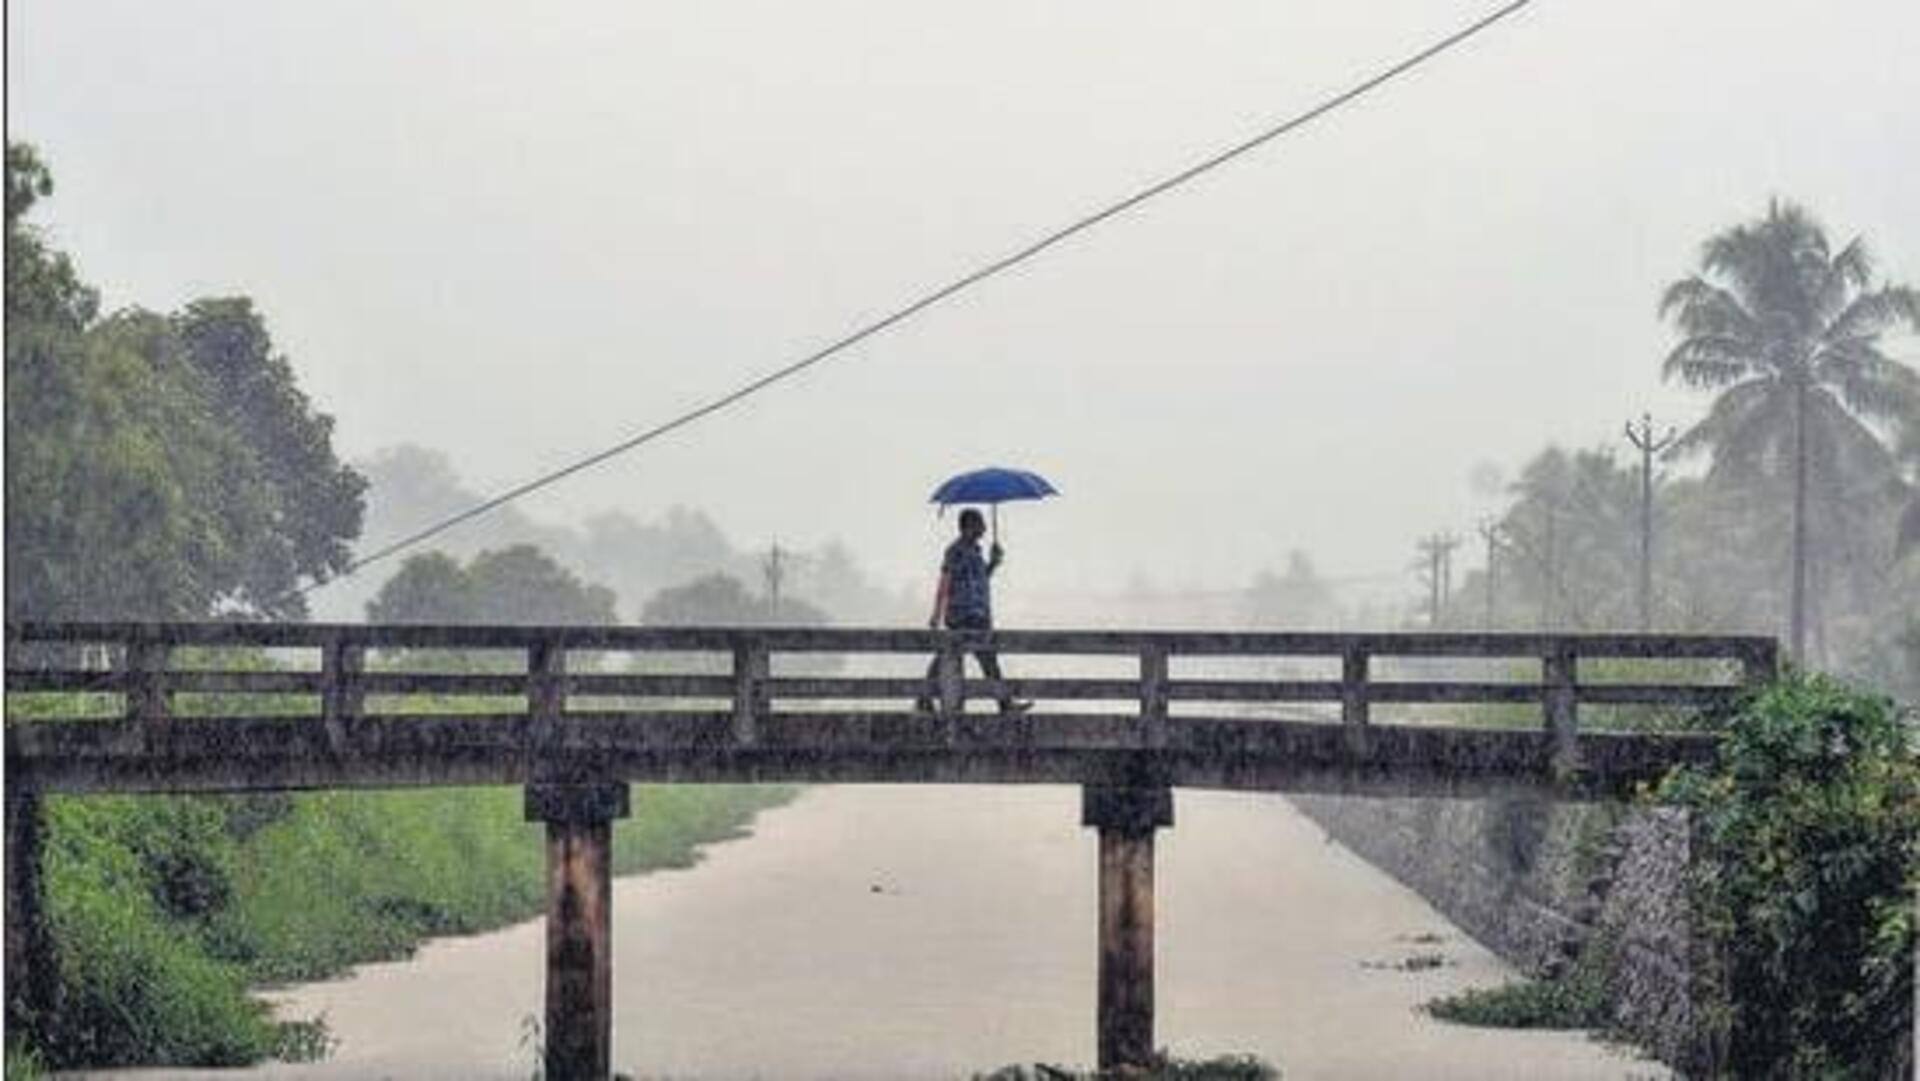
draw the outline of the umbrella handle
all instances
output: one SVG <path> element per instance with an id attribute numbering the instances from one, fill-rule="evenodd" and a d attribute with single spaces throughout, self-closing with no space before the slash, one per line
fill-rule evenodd
<path id="1" fill-rule="evenodd" d="M 997 515 L 998 503 L 990 504 L 990 512 L 992 525 L 993 543 L 997 544 L 1000 536 L 1000 529 Z"/>

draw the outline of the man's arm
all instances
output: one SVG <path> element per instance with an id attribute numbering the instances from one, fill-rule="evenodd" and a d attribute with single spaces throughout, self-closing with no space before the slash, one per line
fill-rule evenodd
<path id="1" fill-rule="evenodd" d="M 989 548 L 989 557 L 986 563 L 987 574 L 990 578 L 1004 559 L 1004 550 L 998 542 L 994 542 Z"/>

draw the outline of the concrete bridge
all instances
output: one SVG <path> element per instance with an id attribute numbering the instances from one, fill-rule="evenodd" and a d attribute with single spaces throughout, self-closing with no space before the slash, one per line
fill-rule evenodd
<path id="1" fill-rule="evenodd" d="M 608 1077 L 611 1013 L 609 840 L 612 822 L 628 814 L 628 782 L 1080 784 L 1084 825 L 1099 830 L 1098 1060 L 1102 1068 L 1148 1061 L 1153 1040 L 1153 836 L 1172 823 L 1171 787 L 1398 795 L 1476 795 L 1532 788 L 1566 799 L 1616 798 L 1676 765 L 1710 760 L 1715 742 L 1705 731 L 1652 733 L 1582 728 L 1579 707 L 1645 705 L 1712 712 L 1775 673 L 1778 645 L 1769 638 L 1658 635 L 1382 634 L 1055 631 L 947 632 L 889 629 L 392 626 L 252 623 L 9 623 L 5 759 L 8 1008 L 45 994 L 47 954 L 38 901 L 39 795 L 50 792 L 195 792 L 487 784 L 523 784 L 528 819 L 546 822 L 549 870 L 546 1068 L 552 1079 Z M 1446 710 L 1465 705 L 1537 707 L 1537 721 L 1509 729 L 1446 724 Z M 1641 659 L 1669 678 L 1643 682 L 1581 679 L 1581 662 Z M 963 679 L 962 655 L 997 648 L 1012 670 L 1051 674 L 1003 681 Z M 100 710 L 89 719 L 29 720 L 34 695 L 77 696 Z M 1009 717 L 966 710 L 967 699 L 1035 698 L 1038 711 Z M 917 674 L 928 655 L 937 658 L 935 680 Z"/>

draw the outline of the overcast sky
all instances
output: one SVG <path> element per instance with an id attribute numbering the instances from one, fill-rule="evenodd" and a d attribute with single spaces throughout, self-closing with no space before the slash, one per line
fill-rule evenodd
<path id="1" fill-rule="evenodd" d="M 1461 0 L 1172 4 L 1050 0 L 566 3 L 12 0 L 8 7 L 8 136 L 38 144 L 59 185 L 41 220 L 115 306 L 172 307 L 201 294 L 251 294 L 351 459 L 406 440 L 445 450 L 474 486 L 496 490 L 590 453 L 798 357 L 942 281 L 1283 117 L 1491 9 Z M 1702 238 L 1784 196 L 1805 202 L 1838 238 L 1866 234 L 1892 278 L 1920 283 L 1920 5 L 1911 1 L 1543 0 L 1477 41 L 1313 126 L 719 416 L 524 501 L 527 513 L 558 521 L 613 507 L 651 518 L 675 503 L 701 506 L 744 547 L 842 538 L 890 584 L 930 576 L 945 523 L 923 501 L 948 473 L 995 462 L 1039 470 L 1066 494 L 1009 513 L 1010 588 L 1108 588 L 1141 571 L 1165 587 L 1232 587 L 1303 547 L 1332 575 L 1400 585 L 1418 534 L 1470 526 L 1490 505 L 1468 481 L 1479 463 L 1513 469 L 1547 442 L 1617 445 L 1627 416 L 1686 422 L 1705 402 L 1657 381 L 1668 332 L 1654 317 L 1660 287 L 1692 268 Z"/>

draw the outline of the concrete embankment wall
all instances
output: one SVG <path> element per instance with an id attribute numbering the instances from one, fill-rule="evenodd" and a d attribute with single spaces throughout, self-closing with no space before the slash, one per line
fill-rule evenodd
<path id="1" fill-rule="evenodd" d="M 1298 796 L 1292 802 L 1339 842 L 1412 889 L 1483 944 L 1531 974 L 1550 977 L 1580 969 L 1602 973 L 1618 1029 L 1659 1057 L 1678 1066 L 1698 1060 L 1693 1029 L 1691 958 L 1684 879 L 1689 850 L 1685 818 L 1672 812 L 1592 804 L 1564 804 L 1530 796 L 1472 800 Z"/>

